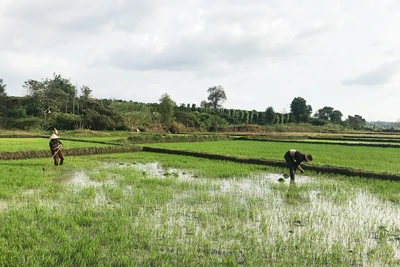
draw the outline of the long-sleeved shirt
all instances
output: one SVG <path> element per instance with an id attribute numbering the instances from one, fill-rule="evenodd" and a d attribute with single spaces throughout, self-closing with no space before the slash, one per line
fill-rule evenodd
<path id="1" fill-rule="evenodd" d="M 58 139 L 51 139 L 49 143 L 50 149 L 52 152 L 53 153 L 58 150 L 59 145 L 62 145 L 61 141 Z"/>

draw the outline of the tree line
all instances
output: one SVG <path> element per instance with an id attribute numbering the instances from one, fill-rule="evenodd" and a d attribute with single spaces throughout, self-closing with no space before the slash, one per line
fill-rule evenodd
<path id="1" fill-rule="evenodd" d="M 7 95 L 5 82 L 0 78 L 0 128 L 7 129 L 26 129 L 46 130 L 54 127 L 67 130 L 85 129 L 98 130 L 134 130 L 179 132 L 190 131 L 219 131 L 225 127 L 241 125 L 276 125 L 292 123 L 308 123 L 319 126 L 334 124 L 355 129 L 363 129 L 367 121 L 359 115 L 349 116 L 346 120 L 342 120 L 343 114 L 338 110 L 326 106 L 313 114 L 312 108 L 303 97 L 295 97 L 290 105 L 290 112 L 276 112 L 272 106 L 267 107 L 265 111 L 230 109 L 223 108 L 223 103 L 228 99 L 223 86 L 214 86 L 207 89 L 208 96 L 206 100 L 201 101 L 200 106 L 193 104 L 178 104 L 166 93 L 162 95 L 157 103 L 148 103 L 111 99 L 97 99 L 92 96 L 92 89 L 85 85 L 78 88 L 67 79 L 58 74 L 54 73 L 52 78 L 47 78 L 40 81 L 30 79 L 24 82 L 23 87 L 27 92 L 25 96 L 20 97 Z"/>

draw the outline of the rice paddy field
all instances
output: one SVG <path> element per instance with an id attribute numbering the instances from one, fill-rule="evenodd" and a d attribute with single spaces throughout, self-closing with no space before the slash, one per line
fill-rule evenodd
<path id="1" fill-rule="evenodd" d="M 146 146 L 174 149 L 189 151 L 206 152 L 227 155 L 269 159 L 282 160 L 285 152 L 293 148 L 306 153 L 312 154 L 314 159 L 312 165 L 323 165 L 348 167 L 376 172 L 387 172 L 395 174 L 400 174 L 400 163 L 397 158 L 400 150 L 397 148 L 386 148 L 358 146 L 345 146 L 338 144 L 326 144 L 278 142 L 246 141 L 221 141 L 217 142 L 179 143 L 151 144 L 146 144 Z"/>
<path id="2" fill-rule="evenodd" d="M 49 138 L 0 138 L 0 152 L 11 152 L 22 151 L 43 150 L 49 150 Z M 82 139 L 82 142 L 73 141 L 65 140 L 61 140 L 64 147 L 73 147 L 77 148 L 88 147 L 96 147 L 111 146 L 108 144 L 104 144 L 93 142 L 88 142 L 84 139 Z M 98 141 L 97 139 L 93 141 Z"/>
<path id="3" fill-rule="evenodd" d="M 109 154 L 67 157 L 63 166 L 42 168 L 48 159 L 0 160 L 0 266 L 400 266 L 400 182 L 309 172 L 305 164 L 305 174 L 298 174 L 294 182 L 282 178 L 287 171 L 283 168 L 146 152 Z M 248 141 L 217 141 L 213 142 L 154 144 L 148 146 L 248 157 L 283 160 L 283 154 L 291 147 L 314 155 L 314 164 L 342 166 L 399 173 L 399 165 L 394 159 L 399 153 L 393 148 L 346 147 L 338 145 L 300 144 Z M 91 143 L 71 141 L 68 146 L 73 147 Z M 0 150 L 11 150 L 6 146 L 0 145 Z M 44 139 L 46 148 L 49 140 Z"/>

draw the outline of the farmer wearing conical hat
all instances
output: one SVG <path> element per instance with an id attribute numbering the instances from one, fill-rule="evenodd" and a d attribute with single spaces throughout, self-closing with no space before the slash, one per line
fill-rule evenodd
<path id="1" fill-rule="evenodd" d="M 49 144 L 52 155 L 54 159 L 54 166 L 63 165 L 64 157 L 64 156 L 61 150 L 62 146 L 62 144 L 57 135 L 58 133 L 58 131 L 55 127 L 53 133 L 50 137 L 50 141 Z"/>
<path id="2" fill-rule="evenodd" d="M 290 171 L 290 176 L 291 180 L 295 180 L 295 175 L 296 169 L 299 169 L 301 173 L 305 173 L 300 164 L 304 161 L 307 162 L 311 164 L 311 162 L 313 158 L 311 154 L 304 154 L 294 149 L 291 149 L 285 153 L 284 157 L 286 161 L 288 167 Z"/>

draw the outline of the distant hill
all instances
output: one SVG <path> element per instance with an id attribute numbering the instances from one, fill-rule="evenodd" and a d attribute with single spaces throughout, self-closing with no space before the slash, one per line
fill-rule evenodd
<path id="1" fill-rule="evenodd" d="M 400 128 L 400 122 L 394 122 L 376 121 L 372 121 L 368 122 L 367 120 L 366 125 L 366 127 L 373 127 L 387 129 L 393 129 Z"/>

